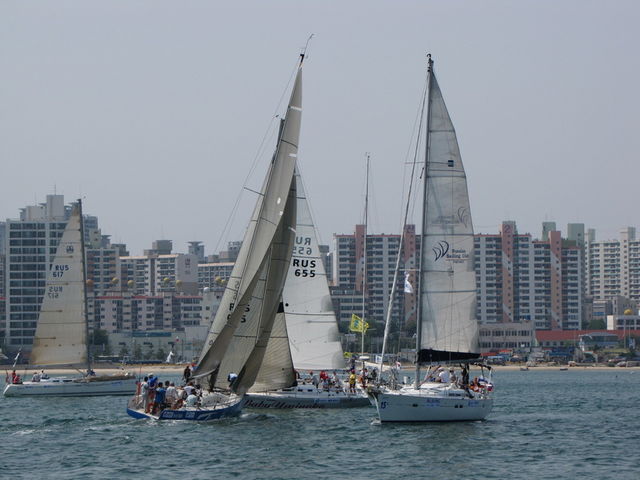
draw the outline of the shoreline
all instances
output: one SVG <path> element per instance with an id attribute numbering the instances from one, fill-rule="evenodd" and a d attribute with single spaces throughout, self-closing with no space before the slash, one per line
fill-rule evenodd
<path id="1" fill-rule="evenodd" d="M 157 375 L 167 374 L 171 375 L 182 374 L 186 365 L 144 364 L 140 365 L 130 365 L 123 368 L 113 365 L 101 367 L 95 366 L 93 368 L 96 373 L 109 375 L 123 372 L 123 371 L 132 373 L 138 376 L 144 376 L 151 372 Z M 569 371 L 601 371 L 605 370 L 610 371 L 631 371 L 640 370 L 640 367 L 611 367 L 604 365 L 581 365 L 569 367 L 565 365 L 538 365 L 540 366 L 529 367 L 528 371 L 559 371 L 566 368 Z M 48 369 L 44 369 L 49 375 L 71 375 L 83 373 L 77 369 L 64 368 L 54 368 Z M 526 365 L 494 365 L 492 367 L 495 372 L 506 371 L 518 371 Z M 23 380 L 27 380 L 26 375 L 31 375 L 37 370 L 29 368 L 21 368 L 21 366 L 16 366 L 16 372 L 23 376 Z M 400 370 L 405 372 L 414 370 L 414 365 L 403 365 Z M 11 365 L 4 365 L 3 370 L 10 373 L 12 369 Z M 43 370 L 40 367 L 37 371 Z"/>

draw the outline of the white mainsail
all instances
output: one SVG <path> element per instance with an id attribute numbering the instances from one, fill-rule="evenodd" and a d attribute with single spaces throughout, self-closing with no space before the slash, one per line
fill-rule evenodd
<path id="1" fill-rule="evenodd" d="M 211 375 L 210 382 L 220 387 L 226 386 L 226 372 L 238 373 L 246 379 L 258 373 L 244 367 L 249 358 L 253 363 L 259 354 L 252 354 L 266 331 L 270 331 L 281 295 L 285 267 L 279 265 L 284 261 L 285 266 L 288 262 L 293 236 L 290 228 L 292 220 L 287 223 L 287 217 L 295 219 L 295 204 L 288 201 L 290 196 L 295 197 L 295 183 L 293 176 L 297 155 L 301 118 L 301 64 L 296 77 L 274 157 L 248 227 L 239 253 L 219 308 L 213 321 L 198 363 L 197 376 Z M 246 389 L 246 380 L 237 383 Z M 286 213 L 289 209 L 294 209 L 292 213 Z"/>
<path id="2" fill-rule="evenodd" d="M 455 131 L 435 76 L 430 68 L 430 83 L 428 103 L 425 197 L 421 251 L 420 305 L 421 311 L 420 319 L 421 327 L 419 361 L 424 362 L 434 362 L 465 359 L 478 357 L 478 328 L 475 314 L 476 288 L 474 265 L 474 238 L 465 171 L 461 159 Z"/>
<path id="3" fill-rule="evenodd" d="M 343 351 L 339 339 L 339 333 L 327 282 L 327 278 L 308 202 L 299 172 L 296 169 L 297 189 L 297 214 L 295 244 L 283 294 L 287 333 L 289 337 L 293 364 L 298 370 L 332 370 L 344 367 Z"/>
<path id="4" fill-rule="evenodd" d="M 80 204 L 76 204 L 73 209 L 57 248 L 55 256 L 46 278 L 45 291 L 38 320 L 30 361 L 31 365 L 46 365 L 87 367 L 87 333 L 85 311 L 85 288 Z"/>

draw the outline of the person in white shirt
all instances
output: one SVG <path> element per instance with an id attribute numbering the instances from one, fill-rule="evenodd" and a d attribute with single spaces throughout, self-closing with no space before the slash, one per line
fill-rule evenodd
<path id="1" fill-rule="evenodd" d="M 186 402 L 187 406 L 188 406 L 192 407 L 197 406 L 198 398 L 198 397 L 194 392 L 188 395 Z"/>
<path id="2" fill-rule="evenodd" d="M 441 369 L 443 370 L 439 373 L 438 377 L 441 383 L 449 383 L 450 381 L 450 376 L 449 372 L 445 369 Z"/>
<path id="3" fill-rule="evenodd" d="M 169 407 L 169 408 L 173 408 L 178 399 L 178 394 L 174 383 L 173 382 L 169 383 L 168 381 L 164 383 L 169 385 L 167 386 L 166 387 L 166 391 L 165 398 L 166 402 Z"/>
<path id="4" fill-rule="evenodd" d="M 144 377 L 144 379 L 142 383 L 141 381 L 140 388 L 140 394 L 142 401 L 142 405 L 145 412 L 147 412 L 149 404 L 149 394 L 148 377 Z"/>

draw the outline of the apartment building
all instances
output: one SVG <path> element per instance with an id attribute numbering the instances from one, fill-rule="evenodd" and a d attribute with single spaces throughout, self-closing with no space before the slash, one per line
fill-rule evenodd
<path id="1" fill-rule="evenodd" d="M 386 318 L 391 290 L 393 284 L 396 262 L 401 236 L 397 234 L 365 234 L 364 225 L 356 225 L 354 234 L 334 234 L 333 275 L 331 293 L 337 318 L 344 325 L 350 321 L 352 314 L 363 316 L 363 301 L 365 306 L 364 313 L 365 318 L 372 328 L 376 323 L 383 325 Z M 392 321 L 401 328 L 411 320 L 412 311 L 410 307 L 415 305 L 415 293 L 404 293 L 405 276 L 401 275 L 397 279 L 396 291 L 392 311 Z M 405 247 L 401 269 L 410 273 L 411 280 L 415 278 L 416 241 L 415 228 L 411 225 L 405 229 Z M 382 330 L 378 329 L 376 335 L 381 335 Z"/>
<path id="2" fill-rule="evenodd" d="M 626 227 L 620 231 L 620 240 L 614 240 L 596 241 L 594 232 L 586 243 L 586 264 L 587 272 L 586 293 L 595 300 L 607 300 L 618 296 L 622 296 L 635 301 L 640 301 L 640 241 L 636 237 L 636 229 L 632 227 Z"/>
<path id="3" fill-rule="evenodd" d="M 545 222 L 543 229 L 544 240 L 533 240 L 531 234 L 519 234 L 514 221 L 504 221 L 499 234 L 477 234 L 475 240 L 475 253 L 477 289 L 477 317 L 481 324 L 533 322 L 536 329 L 577 329 L 581 327 L 583 296 L 583 255 L 581 247 L 574 241 L 562 238 L 552 222 Z M 574 232 L 579 227 L 572 227 Z"/>

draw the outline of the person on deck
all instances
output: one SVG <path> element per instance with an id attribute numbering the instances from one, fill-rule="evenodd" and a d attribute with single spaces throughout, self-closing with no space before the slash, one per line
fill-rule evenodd
<path id="1" fill-rule="evenodd" d="M 31 381 L 34 382 L 39 382 L 41 378 L 39 373 L 36 371 L 33 375 Z"/>
<path id="2" fill-rule="evenodd" d="M 354 371 L 352 370 L 349 376 L 348 382 L 349 384 L 349 392 L 352 393 L 356 393 L 356 375 Z"/>
<path id="3" fill-rule="evenodd" d="M 173 382 L 166 381 L 165 384 L 166 393 L 165 396 L 165 401 L 168 408 L 174 408 L 176 402 L 178 398 L 177 391 Z"/>
<path id="4" fill-rule="evenodd" d="M 199 399 L 194 390 L 189 395 L 186 400 L 186 405 L 192 407 L 196 407 Z"/>
<path id="5" fill-rule="evenodd" d="M 152 409 L 152 413 L 159 413 L 165 408 L 165 404 L 166 390 L 161 382 L 160 382 L 156 388 L 155 391 L 154 404 Z"/>
<path id="6" fill-rule="evenodd" d="M 187 365 L 184 370 L 183 373 L 183 379 L 185 384 L 186 384 L 190 381 L 191 375 L 192 373 L 189 365 Z"/>
<path id="7" fill-rule="evenodd" d="M 149 393 L 148 384 L 148 376 L 145 376 L 143 380 L 140 385 L 140 398 L 143 410 L 147 413 L 149 401 L 148 391 Z"/>
<path id="8" fill-rule="evenodd" d="M 463 387 L 467 387 L 469 383 L 469 370 L 467 365 L 465 365 L 462 370 L 461 375 L 461 384 Z"/>
<path id="9" fill-rule="evenodd" d="M 438 375 L 439 382 L 442 383 L 449 383 L 450 381 L 450 376 L 449 372 L 445 369 L 442 369 Z"/>
<path id="10" fill-rule="evenodd" d="M 192 381 L 191 380 L 188 384 L 183 387 L 184 391 L 186 392 L 187 396 L 190 395 L 195 392 L 195 388 Z"/>
<path id="11" fill-rule="evenodd" d="M 43 380 L 49 379 L 49 375 L 43 370 L 41 370 L 40 377 L 41 380 L 45 379 Z"/>

